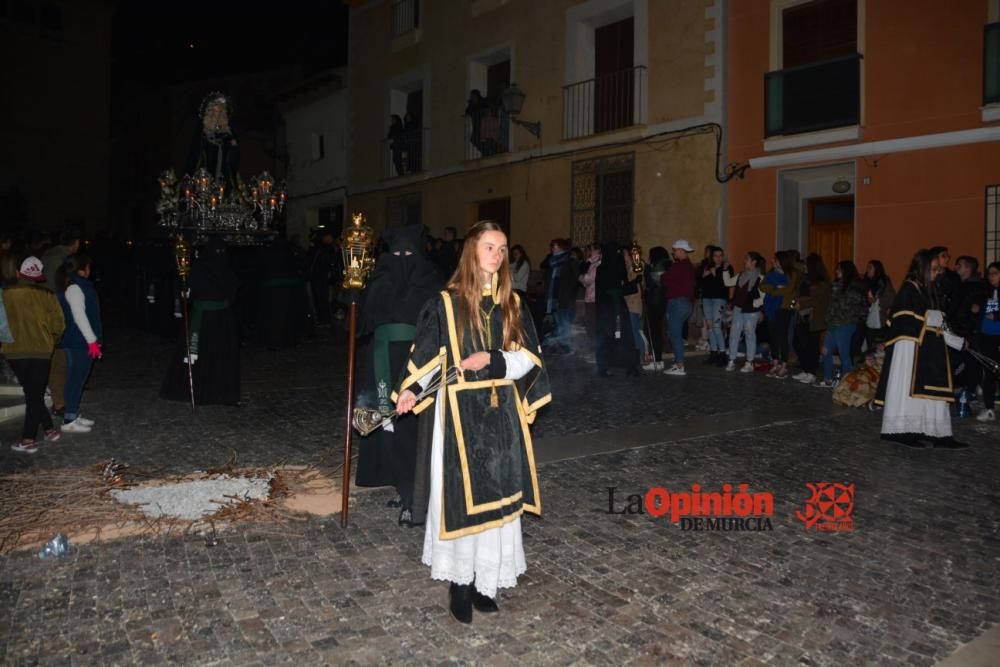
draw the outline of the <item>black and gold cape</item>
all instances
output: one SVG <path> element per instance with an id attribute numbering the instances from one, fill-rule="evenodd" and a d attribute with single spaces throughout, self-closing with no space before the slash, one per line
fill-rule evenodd
<path id="1" fill-rule="evenodd" d="M 550 387 L 533 321 L 525 305 L 517 301 L 526 345 L 509 350 L 522 352 L 534 363 L 530 371 L 518 381 L 504 379 L 505 365 L 498 349 L 503 342 L 502 313 L 491 294 L 483 297 L 480 316 L 489 324 L 486 342 L 473 334 L 468 324 L 460 338 L 457 328 L 458 300 L 445 290 L 425 304 L 417 320 L 417 328 L 406 369 L 392 400 L 406 388 L 420 395 L 420 380 L 458 366 L 461 360 L 478 351 L 489 351 L 494 362 L 480 372 L 459 372 L 457 381 L 417 404 L 413 411 L 437 410 L 436 419 L 421 419 L 414 493 L 414 522 L 423 522 L 429 496 L 429 475 L 434 421 L 440 420 L 443 437 L 443 485 L 440 539 L 452 539 L 498 527 L 519 517 L 524 511 L 541 514 L 538 480 L 529 427 L 540 408 L 551 401 Z"/>
<path id="2" fill-rule="evenodd" d="M 927 316 L 930 305 L 924 290 L 912 280 L 906 280 L 901 287 L 891 308 L 889 323 L 889 338 L 885 345 L 885 358 L 875 401 L 879 406 L 884 404 L 894 345 L 901 341 L 913 341 L 917 346 L 908 394 L 913 398 L 947 401 L 954 401 L 954 391 L 950 359 L 945 340 L 943 326 L 934 326 L 928 322 Z"/>

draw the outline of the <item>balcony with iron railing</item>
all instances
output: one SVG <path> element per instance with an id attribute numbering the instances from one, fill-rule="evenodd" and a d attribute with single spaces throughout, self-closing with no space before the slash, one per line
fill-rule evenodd
<path id="1" fill-rule="evenodd" d="M 645 66 L 638 66 L 563 86 L 563 139 L 574 139 L 633 126 L 641 123 L 644 100 Z"/>
<path id="2" fill-rule="evenodd" d="M 397 0 L 390 6 L 390 20 L 391 38 L 396 39 L 418 29 L 420 25 L 419 6 L 420 0 Z"/>
<path id="3" fill-rule="evenodd" d="M 766 73 L 764 79 L 765 93 L 765 137 L 796 134 L 857 125 L 860 121 L 860 54 L 852 54 L 825 61 Z"/>
<path id="4" fill-rule="evenodd" d="M 410 130 L 402 130 L 391 135 L 382 141 L 382 152 L 383 158 L 382 179 L 391 179 L 405 176 L 423 171 L 425 167 L 425 151 L 427 131 L 424 127 Z"/>
<path id="5" fill-rule="evenodd" d="M 480 109 L 471 110 L 465 114 L 464 130 L 465 142 L 464 156 L 466 160 L 473 160 L 509 152 L 510 148 L 510 119 L 502 106 L 487 106 Z"/>
<path id="6" fill-rule="evenodd" d="M 1000 22 L 985 25 L 984 38 L 984 58 L 983 69 L 984 73 L 983 92 L 983 105 L 1000 104 Z"/>

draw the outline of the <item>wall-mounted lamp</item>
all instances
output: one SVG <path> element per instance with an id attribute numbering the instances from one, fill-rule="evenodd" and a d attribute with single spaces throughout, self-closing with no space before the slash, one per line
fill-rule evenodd
<path id="1" fill-rule="evenodd" d="M 851 190 L 851 182 L 843 178 L 841 178 L 832 183 L 832 188 L 833 192 L 840 194 L 845 194 Z"/>
<path id="2" fill-rule="evenodd" d="M 502 103 L 505 110 L 509 115 L 514 123 L 523 127 L 529 131 L 535 138 L 540 138 L 541 130 L 541 122 L 534 122 L 521 120 L 517 118 L 521 111 L 526 97 L 526 94 L 518 87 L 516 83 L 512 83 L 502 94 Z"/>

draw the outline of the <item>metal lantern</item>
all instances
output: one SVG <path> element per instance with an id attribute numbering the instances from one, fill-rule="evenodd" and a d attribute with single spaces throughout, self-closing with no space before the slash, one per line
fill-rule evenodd
<path id="1" fill-rule="evenodd" d="M 632 262 L 633 272 L 638 273 L 642 273 L 644 265 L 641 246 L 637 243 L 639 242 L 634 240 L 629 250 L 631 262 Z"/>
<path id="2" fill-rule="evenodd" d="M 373 270 L 375 263 L 374 251 L 375 245 L 375 239 L 373 230 L 365 224 L 366 220 L 363 214 L 355 213 L 352 217 L 352 225 L 345 230 L 342 237 L 342 249 L 344 265 L 344 277 L 342 287 L 346 289 L 363 289 L 369 273 Z"/>

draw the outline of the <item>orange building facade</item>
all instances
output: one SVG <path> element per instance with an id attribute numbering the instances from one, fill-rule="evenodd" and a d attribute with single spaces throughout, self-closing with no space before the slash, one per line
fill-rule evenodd
<path id="1" fill-rule="evenodd" d="M 728 38 L 727 161 L 750 164 L 744 179 L 729 183 L 725 244 L 733 258 L 755 249 L 769 258 L 777 248 L 821 253 L 829 266 L 842 259 L 853 259 L 862 272 L 870 259 L 880 259 L 898 285 L 915 250 L 935 245 L 948 246 L 951 256 L 970 255 L 987 262 L 1000 258 L 1000 1 L 988 0 L 735 0 L 729 3 Z"/>

